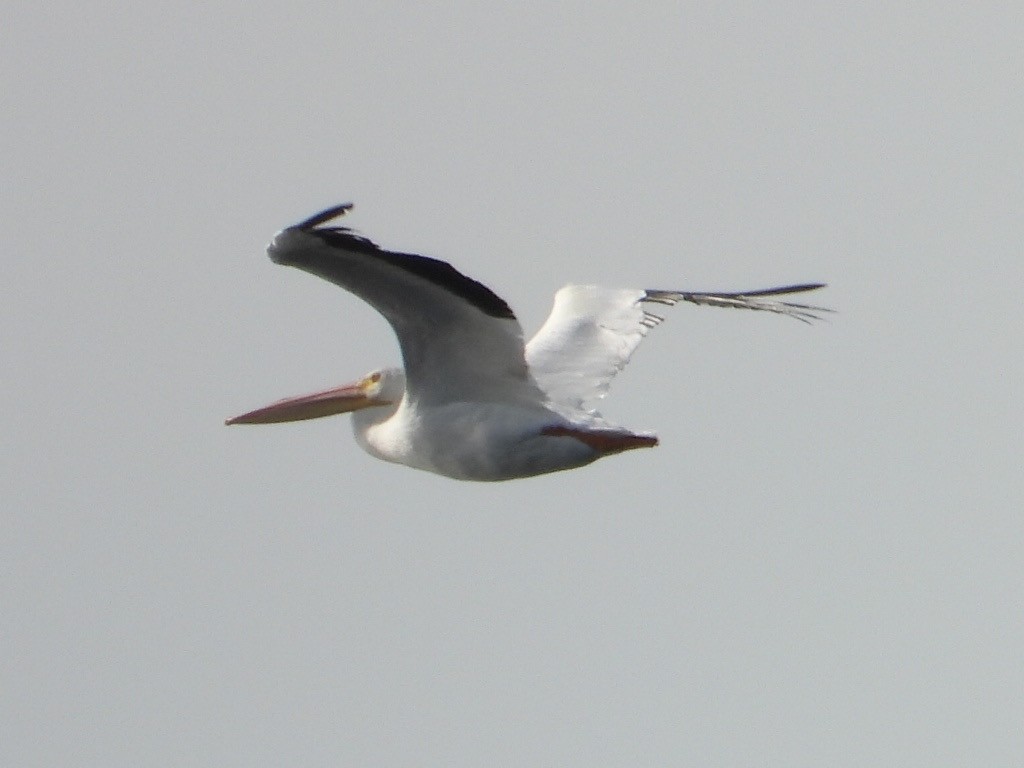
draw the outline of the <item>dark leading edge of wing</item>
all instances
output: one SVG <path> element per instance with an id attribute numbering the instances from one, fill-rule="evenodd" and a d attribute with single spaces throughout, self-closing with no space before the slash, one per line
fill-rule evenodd
<path id="1" fill-rule="evenodd" d="M 384 250 L 368 239 L 345 227 L 324 227 L 318 226 L 346 213 L 352 207 L 350 202 L 323 211 L 293 227 L 316 236 L 328 245 L 351 251 L 368 254 L 437 285 L 474 306 L 484 313 L 495 318 L 516 319 L 510 306 L 486 286 L 463 274 L 446 262 L 424 256 Z"/>

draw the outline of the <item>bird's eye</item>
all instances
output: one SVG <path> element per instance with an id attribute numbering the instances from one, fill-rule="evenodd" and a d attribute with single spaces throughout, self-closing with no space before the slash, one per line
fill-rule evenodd
<path id="1" fill-rule="evenodd" d="M 375 384 L 379 382 L 381 378 L 382 374 L 378 371 L 371 374 L 370 379 L 371 383 Z"/>

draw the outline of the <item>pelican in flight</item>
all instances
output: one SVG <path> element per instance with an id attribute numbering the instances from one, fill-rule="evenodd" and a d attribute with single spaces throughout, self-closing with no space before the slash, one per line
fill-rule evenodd
<path id="1" fill-rule="evenodd" d="M 528 344 L 511 307 L 491 290 L 442 261 L 418 255 L 388 251 L 346 227 L 326 225 L 352 208 L 352 203 L 336 206 L 277 233 L 267 249 L 272 261 L 322 277 L 361 298 L 385 317 L 398 337 L 404 367 L 376 370 L 355 383 L 278 402 L 227 420 L 227 424 L 264 424 L 309 419 L 350 412 L 357 444 L 377 458 L 461 480 L 490 481 L 514 479 L 580 467 L 612 454 L 658 445 L 656 435 L 624 429 L 607 422 L 594 408 L 650 329 L 664 319 L 650 309 L 683 301 L 703 305 L 767 311 L 809 322 L 828 309 L 784 301 L 776 297 L 816 290 L 825 284 L 813 283 L 734 293 L 623 289 L 570 285 L 557 291 L 550 316 Z"/>

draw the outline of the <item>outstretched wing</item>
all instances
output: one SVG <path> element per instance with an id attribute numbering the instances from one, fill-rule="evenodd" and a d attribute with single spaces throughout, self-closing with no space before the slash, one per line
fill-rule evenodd
<path id="1" fill-rule="evenodd" d="M 607 392 L 613 377 L 623 369 L 648 331 L 665 319 L 649 310 L 651 304 L 674 305 L 682 300 L 700 305 L 742 308 L 784 314 L 808 323 L 829 309 L 777 300 L 772 297 L 804 292 L 821 288 L 824 284 L 814 283 L 734 293 L 696 292 L 657 290 L 617 289 L 574 285 L 566 286 L 557 292 L 552 310 L 546 322 L 526 346 L 526 359 L 533 377 L 554 404 L 576 410 L 591 410 Z"/>
<path id="2" fill-rule="evenodd" d="M 487 287 L 457 271 L 448 263 L 422 256 L 387 251 L 347 228 L 321 226 L 353 207 L 349 203 L 325 211 L 278 233 L 267 250 L 274 263 L 292 266 L 331 281 L 367 302 L 387 319 L 397 335 L 404 363 L 408 396 L 420 402 L 439 403 L 461 401 L 513 400 L 537 402 L 544 398 L 529 375 L 525 361 L 522 329 L 509 306 Z"/>

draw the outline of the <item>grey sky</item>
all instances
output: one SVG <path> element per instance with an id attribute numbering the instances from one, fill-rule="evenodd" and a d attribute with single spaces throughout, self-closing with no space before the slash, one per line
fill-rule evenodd
<path id="1" fill-rule="evenodd" d="M 1014 765 L 1024 761 L 1021 409 L 1022 161 L 1022 12 L 1011 4 L 649 4 L 643 11 L 616 4 L 212 4 L 197 6 L 11 4 L 0 31 L 3 95 L 0 207 L 7 254 L 1 287 L 3 376 L 0 564 L 0 763 L 13 766 L 490 765 Z M 262 251 L 274 231 L 333 203 L 355 200 L 350 223 L 384 245 L 443 257 L 503 295 L 532 332 L 565 281 L 652 288 L 737 289 L 819 279 L 833 284 L 819 299 L 841 314 L 816 327 L 750 313 L 678 306 L 642 346 L 603 408 L 618 423 L 657 430 L 663 445 L 567 473 L 505 484 L 469 485 L 373 461 L 356 447 L 344 418 L 270 428 L 223 428 L 223 418 L 277 397 L 343 381 L 399 359 L 385 321 L 333 286 L 271 264 Z"/>

